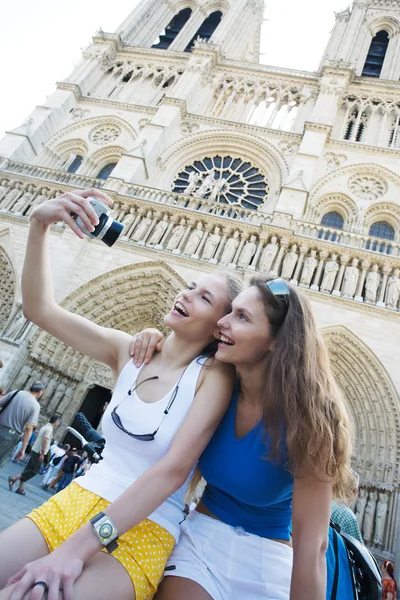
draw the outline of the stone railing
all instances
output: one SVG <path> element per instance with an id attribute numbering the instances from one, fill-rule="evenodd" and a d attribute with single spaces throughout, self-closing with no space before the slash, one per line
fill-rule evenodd
<path id="1" fill-rule="evenodd" d="M 230 213 L 227 207 L 188 196 L 147 188 L 122 184 L 113 208 L 113 217 L 125 224 L 120 243 L 128 243 L 165 253 L 169 253 L 206 264 L 219 265 L 235 270 L 251 272 L 257 271 L 274 273 L 301 287 L 328 295 L 399 312 L 400 286 L 400 260 L 394 254 L 399 245 L 393 245 L 393 254 L 389 255 L 366 248 L 368 240 L 372 247 L 376 239 L 357 236 L 357 242 L 350 246 L 350 240 L 334 240 L 328 227 L 329 239 L 319 238 L 321 227 L 294 221 L 289 216 L 278 213 L 271 215 L 247 211 L 242 215 Z M 42 188 L 42 182 L 33 184 L 12 180 L 4 183 L 0 175 L 0 212 L 24 218 L 30 214 L 35 206 L 63 191 L 55 187 Z M 338 236 L 345 232 L 335 231 Z"/>
<path id="2" fill-rule="evenodd" d="M 85 188 L 96 187 L 102 187 L 106 181 L 77 174 L 34 165 L 11 161 L 4 159 L 2 162 L 0 158 L 0 169 L 5 172 L 24 176 L 42 180 L 46 182 L 50 182 L 69 185 L 70 186 Z"/>
<path id="3" fill-rule="evenodd" d="M 316 239 L 320 239 L 334 243 L 347 246 L 353 248 L 360 248 L 382 254 L 390 255 L 396 257 L 400 257 L 400 243 L 395 241 L 378 238 L 353 232 L 345 231 L 323 226 L 319 224 L 313 224 L 302 222 L 297 222 L 295 230 L 299 235 Z"/>

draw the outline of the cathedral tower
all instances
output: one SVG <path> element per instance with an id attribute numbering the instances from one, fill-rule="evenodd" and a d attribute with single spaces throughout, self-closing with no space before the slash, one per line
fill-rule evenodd
<path id="1" fill-rule="evenodd" d="M 336 14 L 336 23 L 329 42 L 323 61 L 323 66 L 332 61 L 346 64 L 355 70 L 356 76 L 371 77 L 399 81 L 400 77 L 400 3 L 396 0 L 355 0 L 350 8 Z"/>

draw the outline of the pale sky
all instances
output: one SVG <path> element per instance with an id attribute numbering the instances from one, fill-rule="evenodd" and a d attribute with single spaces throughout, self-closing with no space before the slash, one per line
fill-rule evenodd
<path id="1" fill-rule="evenodd" d="M 2 59 L 0 109 L 0 134 L 21 124 L 36 105 L 40 105 L 55 88 L 55 83 L 67 77 L 73 66 L 81 58 L 81 49 L 87 46 L 96 30 L 100 27 L 107 32 L 113 32 L 140 0 L 15 0 L 0 3 L 0 48 Z M 317 68 L 334 23 L 334 11 L 343 10 L 351 0 L 267 0 L 267 5 L 262 35 L 262 51 L 261 62 L 266 64 L 312 71 Z"/>

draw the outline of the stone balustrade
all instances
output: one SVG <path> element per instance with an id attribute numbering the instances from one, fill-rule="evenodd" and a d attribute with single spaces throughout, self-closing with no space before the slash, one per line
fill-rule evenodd
<path id="1" fill-rule="evenodd" d="M 87 188 L 94 187 L 99 188 L 106 182 L 103 180 L 68 172 L 44 167 L 6 160 L 0 161 L 0 170 L 5 171 L 8 173 L 16 174 L 33 178 L 56 183 L 69 185 L 75 187 Z"/>
<path id="2" fill-rule="evenodd" d="M 320 293 L 399 312 L 400 274 L 399 245 L 391 242 L 391 254 L 378 251 L 374 246 L 385 242 L 374 238 L 295 221 L 288 214 L 284 223 L 280 214 L 271 215 L 238 209 L 198 198 L 137 186 L 117 183 L 120 189 L 113 210 L 113 217 L 125 224 L 121 242 L 180 256 L 190 260 L 246 272 L 269 272 L 282 277 L 294 284 Z M 69 188 L 64 184 L 62 189 L 51 186 L 40 188 L 24 179 L 7 181 L 0 176 L 0 212 L 25 218 L 37 205 Z M 93 180 L 86 178 L 86 184 L 92 184 Z"/>

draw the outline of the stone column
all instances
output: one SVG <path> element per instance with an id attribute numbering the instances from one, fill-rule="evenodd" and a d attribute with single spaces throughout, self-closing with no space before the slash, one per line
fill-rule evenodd
<path id="1" fill-rule="evenodd" d="M 294 285 L 298 285 L 298 283 L 305 256 L 308 250 L 308 248 L 304 246 L 303 245 L 300 249 L 299 256 L 295 272 L 292 279 L 291 279 L 290 283 Z"/>
<path id="2" fill-rule="evenodd" d="M 392 269 L 388 266 L 384 266 L 382 270 L 383 274 L 381 284 L 381 288 L 380 288 L 378 300 L 376 306 L 381 307 L 385 308 L 384 298 L 385 296 L 386 288 L 388 277 Z"/>
<path id="3" fill-rule="evenodd" d="M 355 295 L 354 300 L 358 302 L 363 302 L 364 300 L 362 295 L 362 291 L 364 286 L 367 273 L 367 272 L 371 265 L 369 262 L 364 261 L 363 263 L 362 261 L 362 269 L 357 286 Z"/>
<path id="4" fill-rule="evenodd" d="M 241 240 L 239 244 L 238 248 L 232 262 L 227 266 L 230 268 L 236 268 L 236 265 L 242 251 L 245 243 L 249 237 L 249 235 L 245 233 L 241 235 Z"/>
<path id="5" fill-rule="evenodd" d="M 271 271 L 269 272 L 273 275 L 278 275 L 282 262 L 285 253 L 289 244 L 289 240 L 285 238 L 282 238 L 280 242 L 280 249 L 277 257 L 274 264 L 271 267 Z"/>
<path id="6" fill-rule="evenodd" d="M 343 255 L 345 256 L 340 257 L 340 268 L 336 278 L 334 289 L 332 293 L 333 296 L 340 297 L 341 295 L 341 287 L 343 279 L 345 268 L 349 261 L 350 256 L 346 255 Z"/>
<path id="7" fill-rule="evenodd" d="M 126 234 L 126 237 L 129 238 L 131 238 L 130 237 L 137 225 L 139 220 L 141 217 L 139 213 L 138 213 L 135 218 L 133 222 L 129 228 Z"/>
<path id="8" fill-rule="evenodd" d="M 162 215 L 159 211 L 154 214 L 154 218 L 151 225 L 149 227 L 147 232 L 143 238 L 142 240 L 143 244 L 141 245 L 145 245 L 148 239 L 149 239 L 152 234 L 154 229 L 162 217 Z"/>

